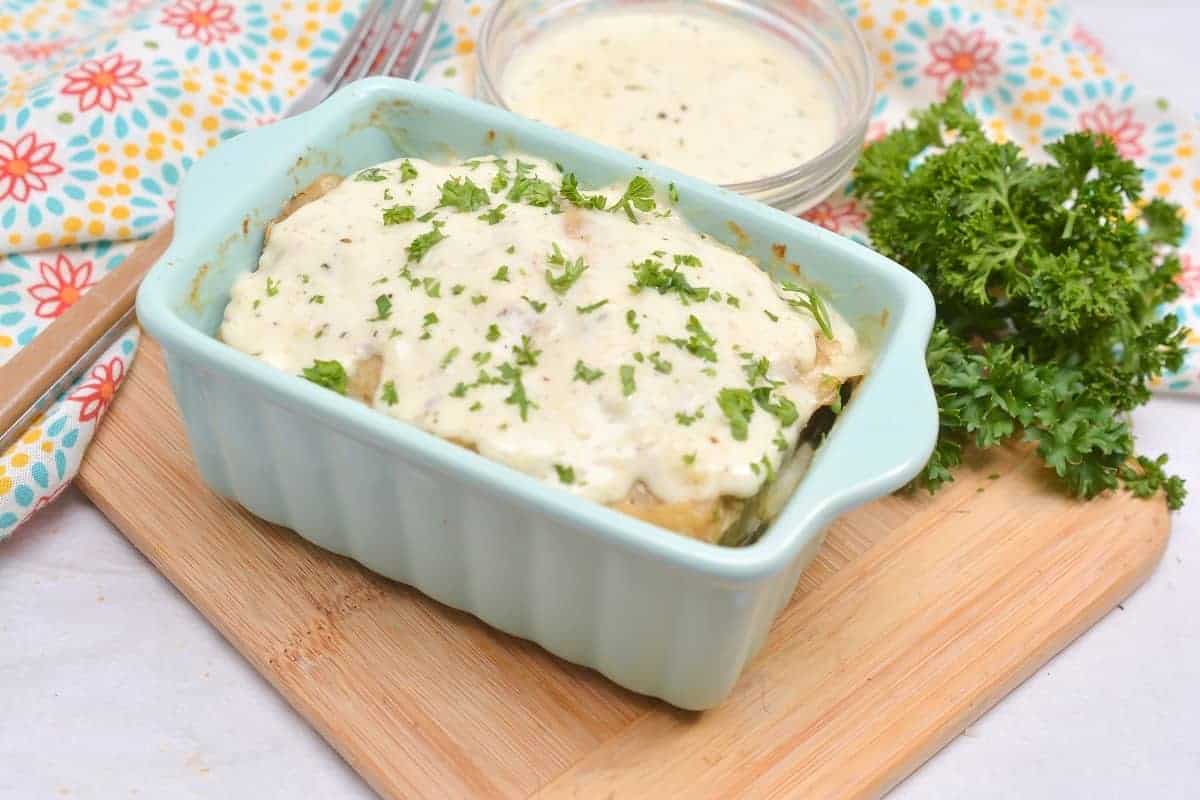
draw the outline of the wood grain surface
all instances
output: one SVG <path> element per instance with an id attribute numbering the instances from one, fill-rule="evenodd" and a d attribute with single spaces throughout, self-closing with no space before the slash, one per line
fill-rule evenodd
<path id="1" fill-rule="evenodd" d="M 208 492 L 194 469 L 157 346 L 145 340 L 132 371 L 87 454 L 79 480 L 87 495 L 381 795 L 391 798 L 504 797 L 871 797 L 893 786 L 1134 589 L 1151 571 L 1164 550 L 1169 525 L 1164 503 L 1114 495 L 1085 505 L 1062 497 L 1027 453 L 1014 448 L 972 463 L 942 493 L 890 496 L 841 519 L 730 699 L 712 712 L 682 712 L 624 691 L 590 670 L 576 667 L 307 543 Z"/>

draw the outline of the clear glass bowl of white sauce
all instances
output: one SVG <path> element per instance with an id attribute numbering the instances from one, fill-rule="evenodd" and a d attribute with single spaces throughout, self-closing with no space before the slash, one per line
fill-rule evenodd
<path id="1" fill-rule="evenodd" d="M 498 0 L 485 19 L 479 36 L 477 95 L 488 102 L 677 169 L 783 210 L 799 213 L 820 201 L 845 181 L 861 151 L 874 99 L 874 80 L 866 47 L 852 23 L 831 0 Z"/>

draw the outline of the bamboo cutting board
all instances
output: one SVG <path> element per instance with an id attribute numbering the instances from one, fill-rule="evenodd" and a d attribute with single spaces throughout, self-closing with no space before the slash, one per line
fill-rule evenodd
<path id="1" fill-rule="evenodd" d="M 86 494 L 381 795 L 392 798 L 868 797 L 893 786 L 1134 589 L 1162 557 L 1169 526 L 1164 503 L 1116 495 L 1084 505 L 1061 497 L 1027 453 L 1013 448 L 970 465 L 953 485 L 934 496 L 889 496 L 838 521 L 760 654 L 748 667 L 732 697 L 712 712 L 690 714 L 624 691 L 590 670 L 579 668 L 321 550 L 209 493 L 193 467 L 157 345 L 146 340 L 123 390 L 88 452 L 79 480 Z"/>

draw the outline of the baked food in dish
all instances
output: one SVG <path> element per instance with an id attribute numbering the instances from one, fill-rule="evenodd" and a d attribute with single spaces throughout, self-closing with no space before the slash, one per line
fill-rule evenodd
<path id="1" fill-rule="evenodd" d="M 581 189 L 573 175 L 535 158 L 478 158 L 450 165 L 400 158 L 347 177 L 325 176 L 291 201 L 268 231 L 259 267 L 235 283 L 219 336 L 240 350 L 543 481 L 684 535 L 722 544 L 748 543 L 780 508 L 802 475 L 821 424 L 814 412 L 840 403 L 843 387 L 864 373 L 870 357 L 850 326 L 809 287 L 774 283 L 753 261 L 691 228 L 672 211 L 672 198 L 640 178 L 596 192 Z"/>

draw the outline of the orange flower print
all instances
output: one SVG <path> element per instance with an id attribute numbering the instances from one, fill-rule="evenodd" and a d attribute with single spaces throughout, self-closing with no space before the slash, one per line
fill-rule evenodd
<path id="1" fill-rule="evenodd" d="M 138 74 L 142 63 L 137 59 L 127 59 L 119 53 L 114 53 L 102 59 L 86 61 L 76 69 L 66 73 L 67 82 L 61 91 L 62 95 L 75 95 L 78 99 L 78 111 L 83 112 L 98 107 L 107 112 L 113 111 L 118 103 L 133 100 L 131 89 L 148 86 L 147 81 Z"/>
<path id="2" fill-rule="evenodd" d="M 1186 253 L 1181 255 L 1181 271 L 1176 280 L 1186 296 L 1190 298 L 1200 298 L 1200 258 L 1195 258 L 1190 254 Z"/>
<path id="3" fill-rule="evenodd" d="M 1130 159 L 1142 156 L 1146 152 L 1141 143 L 1141 138 L 1145 131 L 1145 125 L 1135 120 L 1133 108 L 1113 109 L 1103 102 L 1090 111 L 1080 113 L 1079 124 L 1082 129 L 1108 136 L 1114 143 L 1121 156 Z"/>
<path id="4" fill-rule="evenodd" d="M 47 189 L 46 177 L 63 173 L 63 167 L 52 160 L 56 145 L 49 141 L 39 142 L 35 133 L 31 130 L 12 143 L 0 138 L 0 201 L 8 199 L 24 203 L 33 191 L 43 191 Z"/>
<path id="5" fill-rule="evenodd" d="M 44 318 L 56 318 L 80 298 L 84 290 L 92 286 L 93 263 L 89 260 L 76 266 L 64 255 L 60 254 L 54 264 L 40 262 L 39 267 L 43 282 L 29 287 L 28 292 L 34 299 L 39 301 L 35 311 L 36 316 Z"/>
<path id="6" fill-rule="evenodd" d="M 991 81 L 1000 75 L 1000 68 L 996 60 L 999 47 L 998 42 L 985 38 L 982 29 L 962 33 L 950 28 L 941 39 L 931 42 L 930 51 L 933 60 L 925 67 L 924 74 L 937 80 L 939 89 L 944 91 L 954 80 L 962 80 L 966 90 L 985 88 Z"/>
<path id="7" fill-rule="evenodd" d="M 845 201 L 826 201 L 818 204 L 803 214 L 803 218 L 830 231 L 837 233 L 842 233 L 852 230 L 860 230 L 865 226 L 866 218 L 866 211 L 859 206 L 855 200 Z"/>
<path id="8" fill-rule="evenodd" d="M 124 376 L 125 370 L 124 360 L 115 356 L 105 364 L 99 364 L 91 372 L 89 381 L 78 388 L 68 399 L 80 403 L 79 422 L 85 422 L 98 418 L 108 406 Z"/>
<path id="9" fill-rule="evenodd" d="M 239 26 L 233 22 L 234 6 L 214 0 L 179 0 L 174 5 L 164 9 L 162 24 L 175 28 L 179 39 L 195 40 L 201 44 L 223 43 L 228 35 L 240 32 Z"/>

